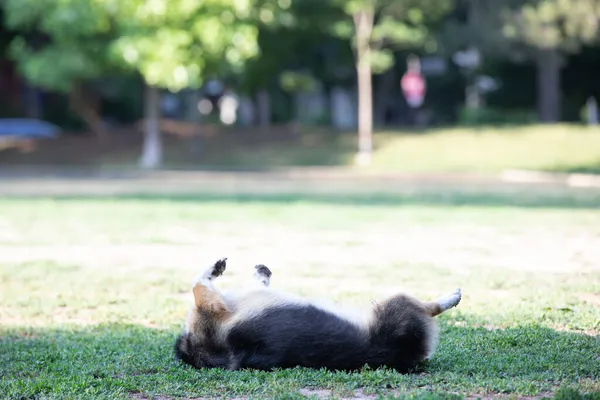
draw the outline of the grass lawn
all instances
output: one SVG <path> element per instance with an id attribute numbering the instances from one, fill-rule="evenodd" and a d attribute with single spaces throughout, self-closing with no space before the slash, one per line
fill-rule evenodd
<path id="1" fill-rule="evenodd" d="M 390 172 L 465 172 L 496 173 L 508 169 L 521 169 L 566 172 L 600 173 L 600 129 L 570 125 L 532 126 L 430 129 L 421 132 L 401 131 L 383 131 L 375 133 L 373 158 L 369 169 Z M 240 142 L 237 137 L 230 142 L 218 137 L 206 142 L 206 153 L 199 162 L 205 165 L 226 167 L 230 166 L 259 168 L 266 167 L 323 165 L 328 166 L 352 166 L 356 150 L 356 134 L 335 135 L 330 132 L 313 133 L 307 128 L 305 133 L 291 142 L 283 140 L 266 142 L 247 140 Z M 176 165 L 183 159 L 181 150 L 175 146 L 168 157 L 170 163 Z M 111 164 L 109 157 L 105 164 Z"/>
<path id="2" fill-rule="evenodd" d="M 30 198 L 0 197 L 0 398 L 212 398 L 220 396 L 242 398 L 382 398 L 527 397 L 555 396 L 561 399 L 600 399 L 600 215 L 598 193 L 570 192 L 560 200 L 543 198 L 525 187 L 520 195 L 529 200 L 520 206 L 510 198 L 479 199 L 474 202 L 441 193 L 435 202 L 404 201 L 400 198 L 360 200 L 349 196 L 207 196 L 200 194 L 160 196 Z M 462 287 L 463 299 L 459 307 L 439 317 L 441 336 L 437 354 L 418 372 L 404 376 L 389 370 L 367 370 L 354 374 L 299 369 L 271 372 L 194 370 L 173 361 L 172 347 L 191 302 L 190 281 L 197 271 L 221 256 L 229 257 L 229 268 L 219 285 L 240 285 L 251 275 L 254 263 L 265 263 L 274 271 L 272 286 L 314 297 L 324 297 L 368 307 L 371 300 L 402 290 L 426 300 Z"/>
<path id="3" fill-rule="evenodd" d="M 377 132 L 374 136 L 374 150 L 372 164 L 367 170 L 393 172 L 463 172 L 496 173 L 508 169 L 523 169 L 566 172 L 600 173 L 600 129 L 574 125 L 532 126 L 431 129 L 419 132 L 404 130 Z M 289 129 L 279 128 L 264 132 L 257 128 L 245 129 L 223 129 L 200 144 L 194 139 L 165 136 L 165 167 L 258 169 L 295 166 L 352 166 L 356 148 L 356 133 L 341 134 L 326 130 L 304 127 L 301 135 L 293 135 Z M 93 138 L 69 137 L 42 143 L 36 150 L 24 153 L 14 150 L 0 152 L 0 165 L 46 164 L 57 165 L 87 165 L 111 168 L 136 165 L 141 149 L 141 135 L 134 133 L 126 134 L 122 133 L 100 143 Z"/>
<path id="4" fill-rule="evenodd" d="M 493 128 L 458 128 L 434 131 L 429 135 L 414 135 L 406 137 L 399 137 L 390 133 L 384 134 L 378 144 L 372 167 L 405 171 L 462 171 L 497 172 L 507 169 L 523 169 L 565 172 L 577 172 L 600 173 L 600 129 L 577 126 L 559 125 L 557 126 L 540 126 Z"/>

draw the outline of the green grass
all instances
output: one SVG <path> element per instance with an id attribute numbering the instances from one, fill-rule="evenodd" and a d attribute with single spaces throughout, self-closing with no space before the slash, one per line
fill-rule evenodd
<path id="1" fill-rule="evenodd" d="M 350 195 L 269 195 L 145 194 L 115 197 L 0 198 L 0 398 L 213 398 L 219 396 L 245 398 L 350 398 L 369 397 L 432 399 L 472 396 L 545 396 L 560 399 L 600 399 L 600 216 L 598 192 L 578 191 L 549 195 L 525 189 L 519 194 L 468 195 L 453 192 L 365 197 Z M 308 296 L 323 297 L 369 307 L 369 300 L 402 290 L 426 300 L 462 286 L 464 297 L 459 307 L 439 317 L 441 336 L 437 354 L 415 374 L 401 375 L 389 370 L 367 370 L 354 374 L 298 369 L 274 372 L 194 370 L 174 362 L 171 350 L 191 302 L 189 282 L 198 270 L 220 256 L 229 256 L 229 268 L 220 285 L 229 287 L 244 284 L 256 262 L 265 262 L 275 272 L 271 285 Z"/>
<path id="2" fill-rule="evenodd" d="M 401 130 L 376 132 L 374 136 L 374 150 L 372 164 L 367 170 L 393 172 L 473 172 L 494 174 L 507 169 L 524 169 L 563 172 L 577 172 L 600 173 L 600 128 L 572 125 L 540 126 L 524 126 L 463 128 L 434 128 L 421 131 Z M 190 139 L 180 139 L 169 136 L 165 138 L 165 167 L 243 169 L 265 169 L 294 166 L 330 166 L 349 167 L 353 165 L 357 139 L 355 133 L 338 133 L 328 130 L 304 127 L 301 135 L 293 135 L 288 129 L 276 128 L 266 133 L 258 129 L 226 129 L 202 142 L 202 152 L 198 152 L 198 144 Z M 0 152 L 0 164 L 90 165 L 108 168 L 117 168 L 136 165 L 141 149 L 141 136 L 119 134 L 101 143 L 93 138 L 66 138 L 42 143 L 37 150 L 22 154 L 15 150 Z"/>
<path id="3" fill-rule="evenodd" d="M 504 127 L 433 129 L 420 133 L 397 131 L 377 132 L 374 137 L 375 148 L 370 169 L 391 172 L 462 172 L 496 173 L 508 169 L 522 169 L 561 172 L 577 172 L 600 173 L 600 129 L 581 126 L 560 125 L 550 126 Z M 241 141 L 238 135 L 233 138 L 217 137 L 208 140 L 202 157 L 191 158 L 185 155 L 186 146 L 174 146 L 167 154 L 167 164 L 173 166 L 213 166 L 227 168 L 267 168 L 287 166 L 352 166 L 356 149 L 356 136 L 352 134 L 337 135 L 331 132 L 312 133 L 307 129 L 306 133 L 296 139 L 263 141 L 247 139 Z M 110 154 L 104 163 L 110 165 L 112 158 Z"/>
<path id="4" fill-rule="evenodd" d="M 435 132 L 429 135 L 417 135 L 406 137 L 388 134 L 383 136 L 374 155 L 373 166 L 377 168 L 411 171 L 463 171 L 498 172 L 507 169 L 526 169 L 565 172 L 600 172 L 600 129 L 564 125 L 566 126 L 541 126 L 494 128 L 457 128 Z"/>

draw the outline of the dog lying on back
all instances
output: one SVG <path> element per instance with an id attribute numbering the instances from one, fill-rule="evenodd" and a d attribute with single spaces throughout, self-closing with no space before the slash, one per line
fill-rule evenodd
<path id="1" fill-rule="evenodd" d="M 267 370 L 282 368 L 304 367 L 351 371 L 367 366 L 374 368 L 386 366 L 401 372 L 408 372 L 433 354 L 437 341 L 437 326 L 433 318 L 458 304 L 461 299 L 460 289 L 449 295 L 432 302 L 422 302 L 401 293 L 375 305 L 370 315 L 351 314 L 334 306 L 321 304 L 270 289 L 271 271 L 264 265 L 255 266 L 254 281 L 258 286 L 244 291 L 222 292 L 214 288 L 213 281 L 225 271 L 227 259 L 221 259 L 194 280 L 193 291 L 195 303 L 187 318 L 185 332 L 178 337 L 175 346 L 176 358 L 196 368 L 252 369 Z"/>

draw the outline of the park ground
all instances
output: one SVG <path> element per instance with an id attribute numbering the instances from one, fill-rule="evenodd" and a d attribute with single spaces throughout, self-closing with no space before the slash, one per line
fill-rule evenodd
<path id="1" fill-rule="evenodd" d="M 363 170 L 369 173 L 463 173 L 496 174 L 505 170 L 533 170 L 558 173 L 600 173 L 600 128 L 570 125 L 544 126 L 526 126 L 483 127 L 469 128 L 462 127 L 421 130 L 380 131 L 375 134 L 372 164 Z M 309 127 L 277 126 L 270 128 L 220 128 L 208 125 L 200 129 L 201 137 L 190 136 L 191 129 L 176 129 L 166 124 L 164 167 L 171 169 L 193 169 L 266 170 L 287 167 L 328 167 L 351 169 L 356 149 L 356 135 Z M 13 166 L 42 166 L 47 165 L 110 170 L 135 167 L 142 148 L 142 136 L 141 131 L 132 128 L 115 131 L 107 137 L 97 139 L 88 135 L 70 135 L 59 139 L 40 142 L 35 146 L 0 151 L 0 167 Z"/>
<path id="2" fill-rule="evenodd" d="M 515 398 L 599 399 L 600 391 L 600 188 L 570 186 L 561 181 L 509 183 L 478 175 L 459 179 L 426 175 L 370 177 L 301 172 L 229 172 L 83 173 L 68 168 L 58 172 L 22 171 L 2 174 L 0 193 L 0 398 L 57 398 L 204 399 L 222 397 L 245 399 L 356 398 Z M 264 263 L 274 271 L 273 286 L 308 296 L 345 302 L 367 308 L 371 301 L 402 290 L 425 300 L 462 288 L 462 304 L 437 319 L 441 329 L 438 351 L 419 371 L 404 376 L 389 370 L 366 370 L 352 374 L 300 369 L 273 372 L 194 370 L 175 362 L 171 350 L 191 302 L 190 281 L 199 270 L 223 255 L 229 257 L 229 268 L 220 283 L 224 288 L 242 284 L 251 274 L 255 263 Z M 580 160 L 569 165 L 593 165 Z"/>

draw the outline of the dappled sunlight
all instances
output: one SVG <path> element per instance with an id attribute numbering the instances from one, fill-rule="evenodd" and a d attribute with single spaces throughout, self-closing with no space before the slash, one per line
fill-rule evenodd
<path id="1" fill-rule="evenodd" d="M 422 388 L 490 397 L 504 392 L 524 396 L 550 392 L 568 384 L 587 391 L 600 391 L 596 374 L 600 312 L 598 306 L 600 216 L 591 203 L 579 208 L 547 206 L 546 199 L 538 199 L 535 207 L 516 207 L 505 204 L 453 204 L 452 195 L 442 203 L 399 202 L 393 199 L 335 199 L 239 197 L 140 197 L 4 198 L 0 200 L 0 293 L 0 347 L 0 360 L 12 378 L 0 381 L 0 393 L 18 393 L 25 384 L 35 393 L 59 390 L 62 396 L 76 395 L 90 386 L 101 392 L 143 398 L 153 395 L 214 398 L 218 396 L 267 398 L 278 393 L 309 388 L 342 396 L 406 393 Z M 404 375 L 388 370 L 367 370 L 351 374 L 297 369 L 273 372 L 208 370 L 199 373 L 174 361 L 172 347 L 193 302 L 191 279 L 220 257 L 228 257 L 228 270 L 215 284 L 223 289 L 245 287 L 252 278 L 254 264 L 264 263 L 273 270 L 272 287 L 317 299 L 332 300 L 363 309 L 372 308 L 372 301 L 403 291 L 423 300 L 433 300 L 461 286 L 463 295 L 460 305 L 437 318 L 441 329 L 440 342 L 434 357 L 416 373 Z"/>
<path id="2" fill-rule="evenodd" d="M 320 127 L 297 126 L 293 123 L 265 127 L 221 126 L 210 123 L 199 126 L 189 122 L 164 119 L 161 124 L 165 157 L 164 167 L 203 170 L 218 168 L 224 170 L 266 170 L 299 167 L 334 167 L 356 172 L 415 173 L 466 173 L 499 174 L 506 170 L 546 171 L 554 173 L 597 172 L 600 164 L 600 128 L 573 125 L 466 128 L 434 128 L 418 131 L 412 129 L 374 132 L 374 149 L 371 165 L 357 170 L 353 164 L 356 141 L 354 134 L 339 132 Z M 0 163 L 11 167 L 33 165 L 78 166 L 86 169 L 95 168 L 113 170 L 136 165 L 143 139 L 138 129 L 143 125 L 141 120 L 136 126 L 113 133 L 110 137 L 100 142 L 96 138 L 83 136 L 66 137 L 51 141 L 40 142 L 36 150 L 30 153 L 22 153 L 15 150 L 0 152 Z M 225 111 L 225 119 L 234 117 Z"/>
<path id="3" fill-rule="evenodd" d="M 503 128 L 463 128 L 435 129 L 415 134 L 399 135 L 394 132 L 386 132 L 376 135 L 376 149 L 373 156 L 373 168 L 386 170 L 421 171 L 462 171 L 491 173 L 509 169 L 518 169 L 560 172 L 593 172 L 600 164 L 600 154 L 598 150 L 600 142 L 600 129 L 592 127 L 556 125 L 554 126 L 510 126 Z"/>
<path id="4" fill-rule="evenodd" d="M 0 317 L 6 326 L 58 326 L 64 324 L 84 325 L 105 322 L 128 322 L 157 327 L 181 324 L 191 300 L 189 283 L 199 271 L 220 257 L 229 257 L 229 269 L 217 284 L 227 288 L 247 285 L 255 264 L 264 263 L 273 270 L 272 286 L 307 296 L 344 301 L 360 307 L 369 306 L 370 302 L 402 290 L 422 299 L 433 299 L 461 286 L 465 299 L 452 318 L 461 318 L 463 312 L 478 317 L 465 323 L 513 325 L 532 320 L 545 326 L 578 330 L 598 330 L 593 321 L 598 318 L 594 283 L 600 279 L 600 247 L 599 214 L 593 210 L 563 211 L 559 209 L 483 209 L 476 207 L 443 208 L 416 206 L 336 206 L 314 203 L 285 204 L 269 203 L 182 203 L 178 202 L 77 200 L 52 202 L 25 199 L 3 201 L 5 212 L 0 219 L 7 232 L 0 244 L 1 288 L 4 295 L 0 309 Z M 60 235 L 50 234 L 57 223 L 61 225 Z"/>
<path id="5" fill-rule="evenodd" d="M 173 360 L 172 347 L 179 328 L 158 329 L 139 323 L 98 324 L 84 327 L 11 327 L 5 331 L 0 341 L 9 351 L 0 355 L 11 368 L 13 379 L 0 381 L 0 388 L 6 393 L 17 389 L 20 382 L 30 380 L 40 385 L 51 384 L 64 395 L 76 394 L 92 380 L 95 387 L 107 388 L 117 384 L 124 385 L 131 396 L 140 393 L 174 393 L 177 397 L 202 395 L 214 398 L 221 395 L 266 398 L 281 390 L 298 390 L 298 384 L 308 389 L 307 394 L 327 393 L 345 396 L 399 393 L 425 387 L 452 392 L 461 391 L 476 396 L 495 396 L 499 393 L 520 393 L 519 398 L 550 391 L 575 382 L 581 390 L 600 391 L 599 383 L 594 378 L 599 342 L 588 335 L 559 331 L 535 324 L 505 328 L 456 326 L 449 317 L 441 320 L 441 336 L 437 351 L 431 360 L 414 373 L 406 375 L 385 369 L 363 371 L 359 373 L 323 372 L 299 369 L 272 372 L 207 370 L 201 372 L 181 365 Z M 64 375 L 70 376 L 67 381 L 59 378 Z"/>

